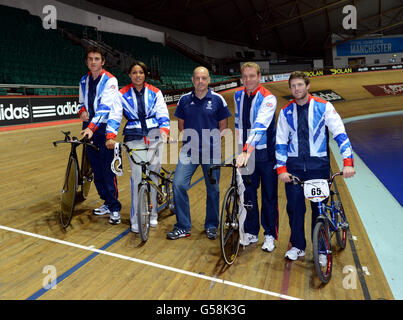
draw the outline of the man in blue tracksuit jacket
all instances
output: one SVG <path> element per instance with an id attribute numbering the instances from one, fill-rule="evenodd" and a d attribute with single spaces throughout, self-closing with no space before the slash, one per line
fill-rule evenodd
<path id="1" fill-rule="evenodd" d="M 330 162 L 328 141 L 330 131 L 338 145 L 344 161 L 343 174 L 344 178 L 352 177 L 355 173 L 353 166 L 353 157 L 351 145 L 346 133 L 344 125 L 341 118 L 331 103 L 309 94 L 310 82 L 308 77 L 302 72 L 297 71 L 290 74 L 289 86 L 294 99 L 285 106 L 280 112 L 278 118 L 276 138 L 276 146 L 277 172 L 281 181 L 285 182 L 285 188 L 287 200 L 287 210 L 291 232 L 290 242 L 292 247 L 286 253 L 285 257 L 291 260 L 295 260 L 305 255 L 306 242 L 305 238 L 304 221 L 306 208 L 303 190 L 299 185 L 293 185 L 290 174 L 296 176 L 302 180 L 317 179 L 328 179 L 330 175 Z M 312 214 L 312 230 L 316 221 L 318 214 L 317 204 L 311 202 Z"/>
<path id="2" fill-rule="evenodd" d="M 101 215 L 110 214 L 109 222 L 112 224 L 119 224 L 121 204 L 118 200 L 118 193 L 117 180 L 115 175 L 111 169 L 111 163 L 114 157 L 114 151 L 106 149 L 106 126 L 110 110 L 117 104 L 120 104 L 117 79 L 111 74 L 103 69 L 105 62 L 105 58 L 101 49 L 96 47 L 91 46 L 86 49 L 86 62 L 89 69 L 89 73 L 81 78 L 79 89 L 79 102 L 81 106 L 79 113 L 80 119 L 83 120 L 83 127 L 82 136 L 86 135 L 92 140 L 93 144 L 99 148 L 98 152 L 88 147 L 88 155 L 94 175 L 94 182 L 100 197 L 105 203 L 100 207 L 93 210 L 94 215 Z"/>
<path id="3" fill-rule="evenodd" d="M 278 239 L 278 197 L 277 193 L 278 185 L 278 179 L 275 167 L 275 138 L 276 134 L 275 119 L 275 113 L 277 101 L 270 91 L 260 85 L 260 67 L 256 63 L 248 62 L 241 66 L 242 79 L 244 86 L 235 92 L 234 98 L 235 106 L 235 129 L 238 136 L 238 144 L 243 146 L 243 151 L 237 158 L 237 165 L 242 166 L 248 163 L 250 157 L 254 155 L 254 170 L 249 174 L 250 186 L 245 182 L 244 203 L 251 204 L 252 208 L 248 212 L 244 223 L 245 237 L 239 241 L 242 245 L 247 245 L 257 242 L 260 227 L 259 218 L 259 208 L 257 199 L 257 191 L 261 183 L 261 223 L 264 230 L 264 238 L 262 249 L 269 252 L 273 251 L 275 247 L 274 240 Z"/>

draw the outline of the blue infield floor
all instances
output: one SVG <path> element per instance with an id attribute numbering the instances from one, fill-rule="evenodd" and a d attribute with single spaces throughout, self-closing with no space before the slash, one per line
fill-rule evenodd
<path id="1" fill-rule="evenodd" d="M 370 240 L 395 299 L 403 300 L 403 178 L 403 111 L 376 114 L 344 119 L 347 132 L 352 144 L 354 154 L 356 173 L 354 178 L 344 179 L 354 202 L 368 236 Z M 330 145 L 339 167 L 342 168 L 343 163 L 336 142 L 330 138 Z"/>
<path id="2" fill-rule="evenodd" d="M 385 116 L 354 121 L 346 124 L 346 129 L 355 153 L 357 153 L 367 166 L 390 192 L 400 204 L 403 208 L 403 115 L 396 115 L 392 116 Z"/>

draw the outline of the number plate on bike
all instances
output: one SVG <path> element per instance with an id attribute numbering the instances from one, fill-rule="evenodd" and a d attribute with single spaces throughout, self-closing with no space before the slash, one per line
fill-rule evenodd
<path id="1" fill-rule="evenodd" d="M 318 202 L 322 201 L 328 197 L 330 193 L 328 182 L 327 180 L 323 179 L 311 179 L 313 180 L 308 180 L 304 182 L 304 194 L 306 198 L 313 202 Z"/>

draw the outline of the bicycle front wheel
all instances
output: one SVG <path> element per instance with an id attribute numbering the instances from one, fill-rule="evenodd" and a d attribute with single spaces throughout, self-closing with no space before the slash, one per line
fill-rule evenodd
<path id="1" fill-rule="evenodd" d="M 328 283 L 331 277 L 332 267 L 332 261 L 331 240 L 328 228 L 324 221 L 318 221 L 315 226 L 313 234 L 313 257 L 315 269 L 319 279 L 323 283 Z"/>
<path id="2" fill-rule="evenodd" d="M 236 195 L 235 187 L 231 187 L 226 193 L 225 195 L 221 213 L 220 222 L 220 236 L 221 248 L 224 260 L 229 265 L 233 264 L 237 256 L 239 249 L 239 242 L 240 238 L 239 233 L 238 208 L 239 204 L 239 197 L 237 193 Z"/>
<path id="3" fill-rule="evenodd" d="M 78 166 L 76 158 L 70 156 L 68 163 L 63 187 L 62 192 L 61 202 L 60 219 L 63 228 L 67 228 L 71 221 L 74 210 L 75 203 L 76 199 L 77 188 L 78 182 Z"/>
<path id="4" fill-rule="evenodd" d="M 151 214 L 149 196 L 147 185 L 142 185 L 139 190 L 138 197 L 137 218 L 139 231 L 141 238 L 143 242 L 147 241 L 149 235 L 150 223 L 150 216 Z"/>

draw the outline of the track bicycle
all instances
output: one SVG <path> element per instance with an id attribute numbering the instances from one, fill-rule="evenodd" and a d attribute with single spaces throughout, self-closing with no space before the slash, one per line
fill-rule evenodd
<path id="1" fill-rule="evenodd" d="M 322 283 L 328 283 L 331 277 L 333 261 L 333 255 L 331 243 L 331 239 L 335 233 L 339 247 L 342 249 L 346 248 L 347 236 L 349 226 L 341 200 L 335 183 L 333 183 L 335 177 L 343 174 L 342 172 L 338 172 L 332 175 L 330 179 L 315 179 L 302 181 L 297 177 L 291 176 L 294 184 L 299 184 L 303 188 L 305 198 L 318 204 L 319 214 L 316 220 L 312 238 L 313 248 L 313 259 L 316 273 Z M 326 205 L 325 201 L 330 196 L 330 205 Z M 330 190 L 333 184 L 336 191 Z M 337 200 L 333 199 L 337 195 Z"/>
<path id="2" fill-rule="evenodd" d="M 173 178 L 175 171 L 170 171 L 161 166 L 161 172 L 156 172 L 148 168 L 153 161 L 157 153 L 158 147 L 164 142 L 158 141 L 155 146 L 142 148 L 131 149 L 125 144 L 123 144 L 132 161 L 137 165 L 141 166 L 142 174 L 142 179 L 138 186 L 137 222 L 141 239 L 144 243 L 148 240 L 150 225 L 150 220 L 152 211 L 151 194 L 151 187 L 157 191 L 157 203 L 163 205 L 171 211 L 171 213 L 175 213 L 174 199 L 173 194 Z M 133 157 L 133 152 L 138 151 L 148 151 L 150 150 L 154 151 L 149 161 L 138 161 Z M 151 178 L 153 175 L 158 177 L 159 181 L 157 185 Z"/>
<path id="3" fill-rule="evenodd" d="M 239 192 L 239 187 L 237 177 L 237 171 L 236 160 L 234 159 L 232 164 L 226 164 L 214 165 L 209 168 L 209 173 L 208 173 L 211 184 L 215 184 L 216 180 L 212 176 L 212 171 L 222 167 L 228 167 L 232 168 L 232 172 L 231 183 L 224 196 L 220 218 L 220 242 L 222 254 L 225 262 L 229 265 L 233 264 L 238 254 L 240 242 L 240 231 L 239 212 L 240 205 L 243 205 L 247 211 L 252 210 L 252 204 L 241 204 Z M 250 184 L 249 179 L 246 179 L 245 183 Z"/>
<path id="4" fill-rule="evenodd" d="M 98 148 L 92 144 L 86 136 L 80 140 L 75 137 L 70 137 L 70 132 L 61 132 L 65 135 L 64 140 L 54 141 L 52 145 L 56 146 L 61 143 L 71 143 L 71 148 L 70 152 L 62 190 L 60 216 L 60 221 L 63 228 L 67 228 L 71 221 L 73 214 L 75 205 L 77 201 L 82 201 L 87 198 L 93 178 L 93 174 L 87 153 L 87 147 L 91 147 L 98 151 Z M 81 167 L 79 164 L 76 150 L 79 145 L 83 146 L 81 161 Z"/>

